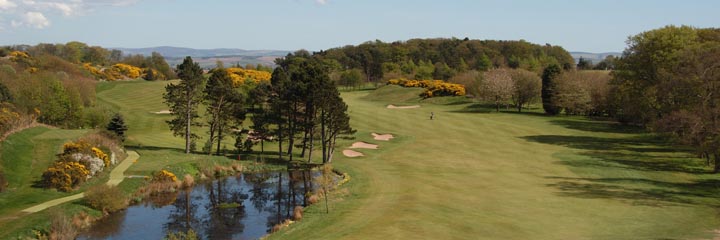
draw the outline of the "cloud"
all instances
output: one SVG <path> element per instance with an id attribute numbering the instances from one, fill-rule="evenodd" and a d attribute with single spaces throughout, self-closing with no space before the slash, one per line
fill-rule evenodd
<path id="1" fill-rule="evenodd" d="M 322 5 L 324 5 L 328 3 L 328 0 L 315 0 L 316 3 Z"/>
<path id="2" fill-rule="evenodd" d="M 32 27 L 40 29 L 50 26 L 51 19 L 45 16 L 51 17 L 61 15 L 65 17 L 78 16 L 90 13 L 97 9 L 107 7 L 120 7 L 132 5 L 141 0 L 0 0 L 0 12 L 4 14 L 10 21 L 10 26 L 15 28 L 24 27 Z M 5 27 L 3 22 L 0 22 L 0 30 Z"/>
<path id="3" fill-rule="evenodd" d="M 12 20 L 11 22 L 11 26 L 16 27 L 26 26 L 33 27 L 38 29 L 42 29 L 49 26 L 50 25 L 50 21 L 45 17 L 43 13 L 37 12 L 28 12 L 23 15 L 19 21 L 17 20 Z"/>
<path id="4" fill-rule="evenodd" d="M 0 10 L 9 10 L 14 8 L 18 5 L 9 0 L 0 0 Z"/>

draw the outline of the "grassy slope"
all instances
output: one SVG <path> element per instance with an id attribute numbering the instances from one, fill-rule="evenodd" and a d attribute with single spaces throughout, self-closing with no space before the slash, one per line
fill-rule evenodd
<path id="1" fill-rule="evenodd" d="M 55 159 L 55 155 L 60 151 L 63 143 L 81 136 L 87 132 L 86 130 L 73 130 L 51 129 L 43 127 L 34 127 L 12 135 L 0 144 L 0 162 L 10 183 L 8 192 L 0 193 L 0 225 L 2 229 L 0 233 L 0 239 L 13 239 L 19 236 L 28 236 L 31 230 L 44 228 L 48 225 L 49 211 L 21 216 L 19 212 L 23 209 L 39 203 L 84 191 L 86 187 L 79 189 L 74 192 L 66 193 L 32 187 L 35 182 L 39 180 L 42 173 Z M 81 210 L 97 214 L 83 205 L 79 200 L 54 208 L 67 212 L 77 212 Z M 107 176 L 91 179 L 88 185 L 107 180 Z"/>
<path id="2" fill-rule="evenodd" d="M 59 152 L 62 144 L 69 140 L 77 138 L 86 133 L 86 130 L 70 130 L 50 129 L 43 127 L 37 127 L 22 131 L 12 135 L 0 144 L 0 162 L 9 181 L 9 191 L 4 193 L 0 194 L 0 215 L 16 212 L 26 207 L 55 198 L 63 197 L 74 193 L 65 193 L 37 188 L 31 187 L 35 182 L 40 180 L 42 174 L 55 159 L 55 155 Z"/>
<path id="3" fill-rule="evenodd" d="M 702 162 L 689 154 L 644 135 L 636 129 L 620 127 L 610 123 L 567 117 L 546 117 L 539 114 L 489 113 L 487 109 L 471 104 L 431 104 L 403 95 L 404 89 L 382 89 L 384 96 L 366 96 L 369 92 L 344 93 L 343 97 L 349 104 L 353 127 L 358 129 L 358 139 L 380 144 L 381 150 L 361 150 L 367 157 L 351 159 L 338 156 L 335 166 L 351 173 L 353 180 L 346 185 L 350 194 L 340 194 L 331 206 L 331 214 L 325 214 L 321 205 L 308 207 L 304 220 L 270 237 L 289 239 L 446 239 L 450 238 L 465 239 L 487 238 L 500 239 L 606 239 L 709 238 L 720 223 L 716 208 L 720 204 L 719 177 L 706 172 Z M 369 132 L 388 132 L 399 136 L 389 143 L 370 139 Z M 422 104 L 420 109 L 385 109 L 386 103 Z M 437 120 L 428 120 L 430 111 L 435 112 Z M 402 96 L 395 99 L 389 95 Z"/>
<path id="4" fill-rule="evenodd" d="M 170 115 L 164 114 L 155 114 L 155 112 L 169 109 L 163 102 L 162 97 L 167 81 L 150 82 L 146 81 L 123 81 L 121 82 L 106 82 L 98 84 L 97 94 L 98 102 L 108 105 L 123 114 L 128 128 L 126 146 L 135 150 L 141 155 L 140 160 L 128 169 L 127 174 L 149 175 L 151 172 L 166 168 L 180 175 L 187 173 L 195 173 L 197 167 L 210 166 L 216 163 L 228 163 L 234 160 L 227 157 L 200 155 L 195 154 L 189 155 L 184 154 L 181 149 L 184 145 L 184 140 L 180 137 L 173 136 L 165 121 L 170 119 Z M 246 167 L 255 168 L 277 168 L 282 166 L 266 166 L 254 165 L 249 161 L 241 161 Z M 198 144 L 199 149 L 204 142 L 206 129 L 198 127 L 194 129 L 202 138 Z M 234 138 L 230 137 L 224 141 L 223 146 L 230 150 L 234 149 Z"/>

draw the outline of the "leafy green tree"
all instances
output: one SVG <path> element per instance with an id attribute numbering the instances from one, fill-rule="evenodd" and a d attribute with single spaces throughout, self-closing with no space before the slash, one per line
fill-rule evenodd
<path id="1" fill-rule="evenodd" d="M 682 96 L 683 102 L 678 102 L 679 106 L 671 112 L 663 115 L 658 121 L 654 122 L 654 129 L 670 134 L 682 143 L 693 147 L 700 156 L 705 158 L 709 166 L 712 162 L 714 173 L 720 172 L 720 95 L 720 45 L 720 38 L 719 41 L 707 42 L 685 50 L 678 56 L 678 64 L 670 72 L 662 74 L 662 79 L 669 81 L 680 90 L 673 92 Z"/>
<path id="2" fill-rule="evenodd" d="M 484 54 L 481 54 L 479 58 L 477 60 L 476 68 L 481 71 L 486 71 L 493 67 L 493 63 L 492 62 L 488 56 Z"/>
<path id="3" fill-rule="evenodd" d="M 434 79 L 447 80 L 454 76 L 455 75 L 455 71 L 448 66 L 448 64 L 439 62 L 435 64 L 433 75 Z"/>
<path id="4" fill-rule="evenodd" d="M 556 91 L 556 85 L 555 81 L 562 72 L 562 69 L 557 65 L 550 65 L 543 71 L 542 78 L 542 86 L 541 93 L 543 108 L 546 114 L 553 115 L 557 115 L 561 110 L 554 101 L 555 101 L 557 92 Z"/>
<path id="5" fill-rule="evenodd" d="M 674 94 L 672 90 L 680 90 L 676 86 L 672 86 L 661 74 L 671 72 L 674 67 L 679 66 L 678 62 L 680 55 L 684 49 L 696 47 L 702 42 L 710 40 L 700 38 L 698 29 L 686 26 L 667 26 L 662 28 L 644 32 L 629 38 L 628 45 L 622 57 L 616 61 L 616 68 L 614 72 L 613 84 L 616 90 L 616 105 L 619 106 L 615 114 L 620 121 L 645 125 L 652 122 L 661 116 L 672 111 L 683 104 L 677 104 L 686 100 L 684 95 Z"/>
<path id="6" fill-rule="evenodd" d="M 106 128 L 107 130 L 114 133 L 124 142 L 126 138 L 125 133 L 128 129 L 127 125 L 125 123 L 124 119 L 122 115 L 118 113 L 115 113 L 108 124 Z"/>
<path id="7" fill-rule="evenodd" d="M 577 64 L 577 69 L 580 70 L 586 70 L 593 69 L 593 65 L 591 61 L 586 59 L 582 57 L 580 57 Z"/>
<path id="8" fill-rule="evenodd" d="M 362 81 L 362 72 L 356 69 L 351 69 L 349 70 L 343 71 L 340 77 L 340 82 L 339 80 L 340 85 L 353 88 L 354 90 Z"/>
<path id="9" fill-rule="evenodd" d="M 163 96 L 165 102 L 170 108 L 173 119 L 167 121 L 174 135 L 183 137 L 185 140 L 185 153 L 190 153 L 194 141 L 200 137 L 192 132 L 192 127 L 202 125 L 196 121 L 199 117 L 197 112 L 197 108 L 202 101 L 203 91 L 205 80 L 203 76 L 203 72 L 199 65 L 188 56 L 184 60 L 182 64 L 178 65 L 178 75 L 180 82 L 176 84 L 169 83 L 166 87 L 166 91 Z"/>
<path id="10" fill-rule="evenodd" d="M 518 69 L 511 72 L 511 76 L 513 83 L 512 98 L 519 112 L 521 112 L 523 107 L 532 102 L 540 96 L 541 86 L 541 80 L 539 76 L 533 72 L 521 69 Z"/>

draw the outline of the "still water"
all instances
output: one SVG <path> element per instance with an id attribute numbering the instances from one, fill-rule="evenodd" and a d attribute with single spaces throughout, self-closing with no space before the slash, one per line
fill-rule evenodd
<path id="1" fill-rule="evenodd" d="M 312 179 L 317 174 L 309 171 L 287 171 L 283 172 L 248 173 L 216 180 L 198 183 L 195 187 L 189 190 L 166 194 L 151 198 L 138 205 L 131 206 L 126 210 L 112 214 L 97 222 L 87 231 L 80 235 L 79 239 L 162 239 L 169 232 L 185 231 L 191 227 L 203 239 L 256 239 L 267 234 L 273 226 L 291 217 L 295 206 L 306 206 L 308 193 L 313 188 Z"/>

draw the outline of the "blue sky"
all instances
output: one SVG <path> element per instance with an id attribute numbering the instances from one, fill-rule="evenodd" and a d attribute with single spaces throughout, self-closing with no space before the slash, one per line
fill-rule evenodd
<path id="1" fill-rule="evenodd" d="M 604 52 L 623 50 L 628 36 L 670 24 L 700 27 L 720 27 L 720 0 L 673 1 L 651 0 L 619 1 L 546 0 L 542 1 L 498 0 L 485 1 L 477 0 L 436 1 L 426 0 L 248 0 L 59 0 L 0 0 L 0 45 L 50 43 L 62 43 L 75 40 L 106 47 L 137 47 L 170 46 L 201 48 L 232 48 L 294 50 L 298 49 L 319 50 L 378 39 L 386 42 L 414 38 L 454 37 L 460 38 L 514 40 L 522 39 L 534 43 L 559 45 L 570 51 Z"/>

